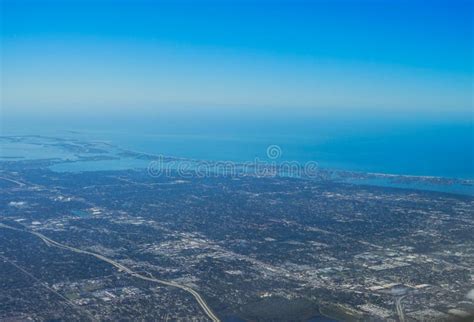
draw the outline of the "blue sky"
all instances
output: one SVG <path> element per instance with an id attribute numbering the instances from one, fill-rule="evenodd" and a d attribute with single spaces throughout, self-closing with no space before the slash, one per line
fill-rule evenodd
<path id="1" fill-rule="evenodd" d="M 2 0 L 1 54 L 2 58 L 2 113 L 20 115 L 75 113 L 124 113 L 140 111 L 143 115 L 205 112 L 238 115 L 250 113 L 311 116 L 332 114 L 358 117 L 376 113 L 387 117 L 417 117 L 464 120 L 472 118 L 473 62 L 473 1 L 370 0 L 366 1 L 149 1 L 20 1 Z"/>

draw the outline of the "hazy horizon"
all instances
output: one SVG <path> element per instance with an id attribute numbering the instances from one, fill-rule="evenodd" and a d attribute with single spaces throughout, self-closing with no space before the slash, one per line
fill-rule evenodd
<path id="1" fill-rule="evenodd" d="M 1 57 L 2 66 L 1 134 L 20 133 L 31 134 L 65 130 L 100 132 L 129 133 L 135 137 L 142 135 L 184 135 L 226 137 L 245 139 L 261 138 L 277 144 L 289 141 L 308 142 L 297 158 L 321 158 L 317 151 L 330 151 L 340 163 L 406 174 L 428 174 L 472 177 L 474 130 L 473 125 L 473 56 L 472 1 L 420 1 L 221 1 L 6 1 L 2 2 Z M 249 158 L 243 149 L 227 147 L 222 154 L 209 150 L 204 144 L 200 154 L 192 144 L 178 151 L 184 155 L 220 158 Z M 411 164 L 399 169 L 398 162 Z"/>
<path id="2" fill-rule="evenodd" d="M 331 115 L 335 118 L 348 114 L 353 117 L 368 116 L 372 113 L 393 117 L 464 120 L 472 117 L 473 64 L 472 59 L 472 2 L 420 1 L 316 1 L 305 2 L 273 1 L 123 1 L 115 2 L 103 1 L 16 1 L 4 0 L 2 5 L 1 53 L 2 59 L 2 112 L 7 118 L 11 114 L 55 115 L 76 114 L 94 115 L 136 112 L 148 116 L 190 113 L 244 114 L 244 118 L 276 111 L 284 115 Z"/>

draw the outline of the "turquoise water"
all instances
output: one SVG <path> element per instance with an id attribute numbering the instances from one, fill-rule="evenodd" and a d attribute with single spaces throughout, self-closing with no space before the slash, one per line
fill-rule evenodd
<path id="1" fill-rule="evenodd" d="M 313 130 L 304 132 L 295 130 L 290 134 L 273 134 L 262 129 L 263 134 L 249 131 L 241 131 L 225 134 L 202 133 L 198 135 L 190 134 L 155 134 L 153 130 L 82 130 L 74 131 L 54 130 L 23 134 L 38 134 L 80 139 L 87 141 L 94 140 L 103 141 L 136 151 L 202 160 L 227 160 L 241 162 L 258 160 L 268 160 L 266 150 L 269 145 L 278 145 L 283 153 L 276 161 L 296 161 L 302 163 L 315 160 L 321 167 L 356 171 L 425 176 L 433 176 L 470 179 L 474 178 L 474 145 L 472 125 L 466 124 L 461 126 L 448 125 L 426 126 L 386 126 L 379 130 L 377 126 L 342 128 L 320 128 L 315 126 Z M 34 158 L 64 156 L 59 152 L 46 149 L 23 147 L 10 147 L 2 147 L 1 157 L 22 157 L 22 153 Z M 78 167 L 89 167 L 121 169 L 125 167 L 143 167 L 145 163 L 129 160 L 122 161 L 98 161 L 94 164 L 81 162 L 77 164 L 63 165 L 64 169 Z"/>
<path id="2" fill-rule="evenodd" d="M 463 133 L 451 134 L 436 132 L 410 136 L 406 135 L 390 135 L 380 136 L 376 135 L 352 136 L 314 136 L 310 137 L 286 136 L 254 136 L 168 135 L 134 134 L 114 132 L 80 134 L 85 138 L 99 138 L 132 150 L 143 152 L 203 160 L 253 161 L 256 157 L 260 160 L 268 160 L 266 150 L 269 145 L 278 145 L 283 152 L 277 161 L 318 162 L 321 167 L 357 171 L 398 174 L 460 178 L 470 179 L 474 178 L 473 143 L 469 135 L 463 136 Z"/>
<path id="3" fill-rule="evenodd" d="M 74 154 L 65 151 L 58 147 L 45 146 L 37 144 L 33 144 L 20 142 L 6 142 L 2 141 L 0 144 L 0 160 L 8 160 L 12 161 L 18 159 L 18 160 L 23 159 L 48 159 L 52 158 L 69 159 L 73 159 L 75 158 Z"/>
<path id="4" fill-rule="evenodd" d="M 52 165 L 49 169 L 59 172 L 104 171 L 148 168 L 151 159 L 143 160 L 128 156 L 120 156 L 120 147 L 130 151 L 143 152 L 155 155 L 171 156 L 197 160 L 249 162 L 247 161 L 272 162 L 295 161 L 304 166 L 307 161 L 317 162 L 321 168 L 378 173 L 472 179 L 473 175 L 472 150 L 468 147 L 472 142 L 464 139 L 454 142 L 441 133 L 431 142 L 425 136 L 396 137 L 392 136 L 347 136 L 341 135 L 301 136 L 275 135 L 271 136 L 227 135 L 184 135 L 129 133 L 114 131 L 98 131 L 60 132 L 42 133 L 43 135 L 92 143 L 107 153 L 79 153 L 63 150 L 61 145 L 54 139 L 30 137 L 25 141 L 17 142 L 6 139 L 1 141 L 0 160 L 12 161 L 20 159 L 33 159 L 56 158 L 66 161 Z M 474 195 L 474 187 L 458 182 L 433 184 L 429 181 L 418 180 L 402 182 L 392 181 L 389 177 L 361 178 L 355 177 L 337 177 L 333 179 L 348 183 L 429 190 Z M 276 159 L 270 159 L 267 155 L 267 147 L 277 145 L 280 153 Z M 95 160 L 87 159 L 93 155 Z"/>

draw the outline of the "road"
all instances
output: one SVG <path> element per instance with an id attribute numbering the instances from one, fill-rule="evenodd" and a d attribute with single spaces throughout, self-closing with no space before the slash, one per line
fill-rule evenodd
<path id="1" fill-rule="evenodd" d="M 14 183 L 20 186 L 21 187 L 25 186 L 25 184 L 16 180 L 10 178 L 4 177 L 0 177 L 0 179 Z"/>
<path id="2" fill-rule="evenodd" d="M 397 300 L 395 301 L 397 313 L 399 317 L 399 321 L 401 322 L 405 322 L 405 318 L 403 309 L 401 301 L 402 301 L 405 296 L 401 296 L 395 299 Z"/>
<path id="3" fill-rule="evenodd" d="M 214 322 L 220 322 L 220 320 L 212 311 L 200 294 L 193 289 L 187 286 L 176 283 L 142 275 L 123 265 L 115 261 L 100 254 L 80 249 L 62 244 L 51 239 L 40 233 L 16 228 L 0 223 L 0 228 L 4 228 L 18 231 L 32 234 L 38 237 L 47 245 L 70 251 L 77 253 L 89 255 L 95 257 L 116 267 L 120 271 L 122 271 L 140 279 L 157 283 L 168 286 L 179 288 L 191 294 L 195 299 L 206 315 Z"/>
<path id="4" fill-rule="evenodd" d="M 5 257 L 0 255 L 0 259 L 8 263 L 29 277 L 33 280 L 34 280 L 47 290 L 61 298 L 66 303 L 71 307 L 79 312 L 79 313 L 87 315 L 90 320 L 93 321 L 99 321 L 93 315 L 83 308 L 77 305 L 61 294 L 52 288 L 46 283 L 45 283 L 18 265 L 14 262 Z"/>

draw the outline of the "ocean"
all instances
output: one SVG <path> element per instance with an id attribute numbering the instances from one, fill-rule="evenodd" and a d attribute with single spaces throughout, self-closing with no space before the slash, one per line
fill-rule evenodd
<path id="1" fill-rule="evenodd" d="M 268 160 L 267 152 L 268 146 L 277 146 L 280 152 L 275 161 L 317 162 L 320 167 L 353 171 L 422 176 L 433 176 L 449 178 L 474 179 L 474 139 L 472 123 L 468 122 L 463 125 L 433 125 L 429 126 L 407 125 L 391 126 L 383 125 L 381 129 L 375 125 L 344 128 L 341 124 L 331 127 L 305 125 L 306 131 L 299 131 L 298 126 L 287 126 L 286 132 L 268 131 L 263 125 L 260 133 L 258 130 L 219 131 L 221 132 L 201 131 L 197 133 L 178 133 L 174 132 L 164 133 L 163 129 L 146 127 L 104 129 L 92 128 L 51 128 L 41 130 L 18 128 L 1 131 L 1 135 L 40 135 L 87 140 L 104 141 L 128 149 L 141 152 L 202 160 L 219 161 L 223 160 L 241 162 L 258 160 Z M 54 153 L 47 151 L 30 151 L 22 147 L 23 153 L 35 152 L 39 156 L 54 156 Z M 12 153 L 3 147 L 0 154 L 7 155 Z"/>

